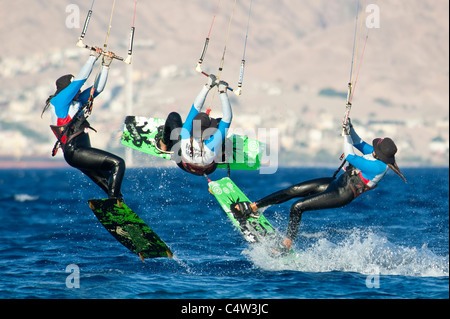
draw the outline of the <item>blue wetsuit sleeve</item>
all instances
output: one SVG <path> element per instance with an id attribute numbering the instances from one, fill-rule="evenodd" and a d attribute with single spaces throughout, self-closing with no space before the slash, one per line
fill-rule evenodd
<path id="1" fill-rule="evenodd" d="M 195 107 L 196 106 L 192 105 L 191 109 L 182 127 L 181 134 L 181 138 L 184 139 L 190 138 L 190 134 L 192 129 L 193 121 L 193 120 L 195 117 L 199 112 Z"/>
<path id="2" fill-rule="evenodd" d="M 369 180 L 373 179 L 376 175 L 380 174 L 385 171 L 387 165 L 378 160 L 367 159 L 363 157 L 356 155 L 353 150 L 353 147 L 357 147 L 363 154 L 369 154 L 374 150 L 372 146 L 364 142 L 359 143 L 354 146 L 352 138 L 350 135 L 344 135 L 344 152 L 346 161 L 361 171 L 362 175 Z"/>
<path id="3" fill-rule="evenodd" d="M 96 88 L 94 97 L 95 96 L 96 96 L 103 92 L 104 88 L 105 88 L 109 72 L 109 67 L 105 66 L 102 66 L 100 73 L 95 83 L 95 88 Z"/>
<path id="4" fill-rule="evenodd" d="M 51 99 L 51 104 L 54 106 L 56 115 L 60 118 L 66 118 L 71 102 L 75 97 L 88 78 L 97 59 L 95 56 L 90 56 L 88 60 L 84 65 L 77 76 L 73 80 L 68 86 Z"/>
<path id="5" fill-rule="evenodd" d="M 56 115 L 60 118 L 64 118 L 67 116 L 71 102 L 84 84 L 84 81 L 74 81 L 64 89 L 51 99 L 51 104 L 54 106 Z"/>
<path id="6" fill-rule="evenodd" d="M 220 93 L 220 97 L 222 105 L 223 116 L 219 124 L 218 129 L 211 138 L 205 141 L 205 146 L 211 150 L 216 152 L 216 147 L 220 146 L 226 137 L 229 128 L 231 124 L 232 118 L 232 111 L 228 96 L 226 93 Z"/>
<path id="7" fill-rule="evenodd" d="M 83 81 L 85 82 L 90 75 L 92 71 L 94 65 L 97 60 L 97 57 L 91 55 L 88 60 L 84 65 L 80 71 L 74 79 L 74 81 Z"/>
<path id="8" fill-rule="evenodd" d="M 202 89 L 194 101 L 194 102 L 188 115 L 185 122 L 184 123 L 182 128 L 181 137 L 183 139 L 190 138 L 190 133 L 192 129 L 193 121 L 195 117 L 201 110 L 203 106 L 206 99 L 206 97 L 210 89 L 206 86 L 203 86 Z"/>
<path id="9" fill-rule="evenodd" d="M 386 164 L 381 161 L 377 160 L 369 160 L 359 156 L 355 155 L 348 155 L 346 158 L 347 162 L 360 170 L 364 178 L 371 180 L 376 176 L 383 173 L 386 169 Z"/>
<path id="10" fill-rule="evenodd" d="M 353 146 L 365 155 L 373 152 L 373 147 L 361 139 L 357 133 L 356 132 L 353 126 L 351 126 L 350 131 L 350 138 L 351 136 Z"/>
<path id="11" fill-rule="evenodd" d="M 105 88 L 109 72 L 109 67 L 103 65 L 99 75 L 96 80 L 95 85 L 95 87 L 94 98 L 98 96 L 104 89 Z M 90 96 L 90 95 L 92 87 L 91 85 L 89 88 L 85 90 L 79 95 L 78 100 L 80 102 L 83 104 L 87 102 Z"/>
<path id="12" fill-rule="evenodd" d="M 230 123 L 227 123 L 221 120 L 219 124 L 218 130 L 207 140 L 204 142 L 206 147 L 215 152 L 217 147 L 221 147 L 222 144 L 226 136 L 229 126 L 230 128 Z"/>
<path id="13" fill-rule="evenodd" d="M 373 146 L 363 141 L 362 142 L 358 144 L 356 144 L 352 145 L 362 153 L 365 155 L 367 154 L 371 154 L 373 151 Z"/>
<path id="14" fill-rule="evenodd" d="M 92 86 L 86 89 L 79 95 L 78 100 L 81 104 L 85 104 L 88 100 L 90 96 L 90 92 L 92 88 Z"/>

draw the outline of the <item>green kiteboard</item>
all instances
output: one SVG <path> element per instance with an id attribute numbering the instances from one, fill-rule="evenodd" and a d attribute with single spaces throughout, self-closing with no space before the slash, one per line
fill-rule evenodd
<path id="1" fill-rule="evenodd" d="M 88 204 L 100 222 L 117 240 L 131 251 L 135 253 L 140 257 L 143 262 L 145 258 L 170 257 L 174 256 L 170 249 L 158 235 L 135 213 L 124 203 L 114 199 L 91 199 Z"/>
<path id="2" fill-rule="evenodd" d="M 158 132 L 158 127 L 165 125 L 165 120 L 156 118 L 150 118 L 134 116 L 126 116 L 124 123 L 124 127 L 121 142 L 124 145 L 150 155 L 170 160 L 172 156 L 172 153 L 162 152 L 156 147 L 155 137 Z M 218 168 L 236 170 L 256 170 L 260 168 L 262 154 L 264 150 L 264 144 L 256 140 L 246 136 L 231 134 L 225 139 L 225 149 L 223 162 L 218 163 Z"/>
<path id="3" fill-rule="evenodd" d="M 239 230 L 247 241 L 251 243 L 259 243 L 265 241 L 280 242 L 283 238 L 270 223 L 260 211 L 247 218 L 243 218 L 242 216 L 237 216 L 231 211 L 230 206 L 231 204 L 239 202 L 251 202 L 248 198 L 236 185 L 230 178 L 226 177 L 216 181 L 209 182 L 209 190 L 215 197 L 231 221 Z"/>
<path id="4" fill-rule="evenodd" d="M 209 191 L 213 194 L 228 217 L 247 241 L 255 245 L 261 244 L 267 251 L 269 257 L 276 259 L 289 264 L 293 263 L 298 264 L 298 256 L 292 248 L 287 252 L 280 253 L 279 249 L 279 245 L 282 241 L 283 237 L 270 223 L 260 211 L 251 215 L 247 218 L 240 216 L 236 216 L 230 209 L 231 204 L 242 202 L 251 202 L 248 198 L 236 185 L 228 176 L 217 181 L 213 181 L 209 182 Z"/>

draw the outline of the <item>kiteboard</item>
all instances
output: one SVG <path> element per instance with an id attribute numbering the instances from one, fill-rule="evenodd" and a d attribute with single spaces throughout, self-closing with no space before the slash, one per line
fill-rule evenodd
<path id="1" fill-rule="evenodd" d="M 142 117 L 136 116 L 127 116 L 124 122 L 124 126 L 121 143 L 126 146 L 132 148 L 150 155 L 159 157 L 168 160 L 172 158 L 173 153 L 160 151 L 156 144 L 156 136 L 158 132 L 158 128 L 166 124 L 164 119 Z M 245 136 L 234 134 L 230 134 L 225 141 L 225 149 L 222 162 L 218 163 L 218 168 L 236 170 L 258 170 L 261 165 L 261 159 L 264 148 L 264 144 L 255 139 Z"/>
<path id="2" fill-rule="evenodd" d="M 145 258 L 170 257 L 174 256 L 170 249 L 158 235 L 135 213 L 123 202 L 113 199 L 91 199 L 88 204 L 100 222 L 117 240 L 131 251 L 135 253 L 140 257 L 143 262 Z"/>
<path id="3" fill-rule="evenodd" d="M 272 257 L 277 255 L 276 249 L 277 251 L 276 245 L 280 243 L 283 239 L 282 235 L 275 229 L 261 212 L 253 213 L 248 216 L 239 215 L 231 210 L 231 205 L 240 202 L 251 202 L 248 198 L 236 185 L 228 176 L 217 181 L 213 181 L 209 182 L 209 191 L 213 194 L 228 217 L 242 234 L 245 240 L 253 244 L 264 243 L 269 243 L 273 249 Z M 295 254 L 292 249 L 287 253 L 291 255 Z"/>

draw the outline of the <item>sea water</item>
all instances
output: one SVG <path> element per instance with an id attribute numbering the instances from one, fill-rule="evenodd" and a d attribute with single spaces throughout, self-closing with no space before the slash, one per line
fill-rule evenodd
<path id="1" fill-rule="evenodd" d="M 449 168 L 404 168 L 407 185 L 391 171 L 376 189 L 364 194 L 345 207 L 304 213 L 298 237 L 293 245 L 298 257 L 292 263 L 269 258 L 266 250 L 246 243 L 209 192 L 206 179 L 190 175 L 176 168 L 135 168 L 127 170 L 123 184 L 125 201 L 170 247 L 174 254 L 174 259 L 162 258 L 141 260 L 114 239 L 98 221 L 88 206 L 88 199 L 105 197 L 98 187 L 76 169 L 50 169 L 0 170 L 0 299 L 42 298 L 47 299 L 109 298 L 129 299 L 374 299 L 449 298 Z M 333 175 L 333 168 L 279 168 L 275 174 L 261 175 L 256 172 L 232 172 L 231 177 L 250 199 L 255 200 L 288 186 L 308 179 Z M 264 214 L 282 234 L 286 231 L 290 206 L 294 201 L 266 208 Z M 210 178 L 217 179 L 226 176 L 226 172 L 217 170 Z"/>

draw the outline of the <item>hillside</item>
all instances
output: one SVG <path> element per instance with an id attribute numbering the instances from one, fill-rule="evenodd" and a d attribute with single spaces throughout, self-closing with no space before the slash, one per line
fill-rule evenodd
<path id="1" fill-rule="evenodd" d="M 247 46 L 243 93 L 240 97 L 232 96 L 234 116 L 232 128 L 252 130 L 256 135 L 258 128 L 277 128 L 279 139 L 270 141 L 278 146 L 281 164 L 302 165 L 313 162 L 335 165 L 341 150 L 339 127 L 345 108 L 345 96 L 350 70 L 355 19 L 355 0 L 281 1 L 259 0 L 254 2 Z M 352 117 L 360 135 L 369 140 L 377 136 L 389 136 L 396 140 L 399 147 L 398 162 L 406 164 L 448 165 L 449 124 L 449 2 L 444 0 L 391 0 L 377 2 L 380 9 L 380 28 L 370 30 L 353 102 Z M 38 158 L 51 160 L 49 154 L 54 141 L 48 126 L 49 116 L 39 119 L 45 98 L 54 91 L 54 80 L 61 75 L 78 71 L 89 53 L 75 46 L 91 1 L 17 0 L 0 2 L 0 36 L 3 44 L 0 61 L 0 139 L 0 158 L 19 160 Z M 126 114 L 165 117 L 169 111 L 176 110 L 185 116 L 192 102 L 206 79 L 194 71 L 216 7 L 217 1 L 196 0 L 190 1 L 171 0 L 163 2 L 139 1 L 137 5 L 135 47 L 132 66 L 114 61 L 106 91 L 97 100 L 91 123 L 99 132 L 92 137 L 93 144 L 123 154 L 124 148 L 119 144 L 121 125 Z M 249 1 L 240 1 L 235 9 L 222 77 L 233 86 L 237 84 L 247 22 Z M 224 48 L 233 1 L 222 1 L 211 34 L 211 41 L 205 58 L 204 69 L 216 73 Z M 109 49 L 122 56 L 126 54 L 129 30 L 132 22 L 134 1 L 117 1 L 109 41 Z M 105 39 L 112 1 L 96 1 L 85 42 L 102 46 Z M 73 12 L 65 12 L 72 1 L 80 7 L 79 28 L 67 28 L 67 20 Z M 214 114 L 220 115 L 220 107 L 216 98 L 212 107 Z M 133 105 L 127 103 L 127 88 L 132 90 Z M 148 159 L 137 156 L 142 162 Z"/>

